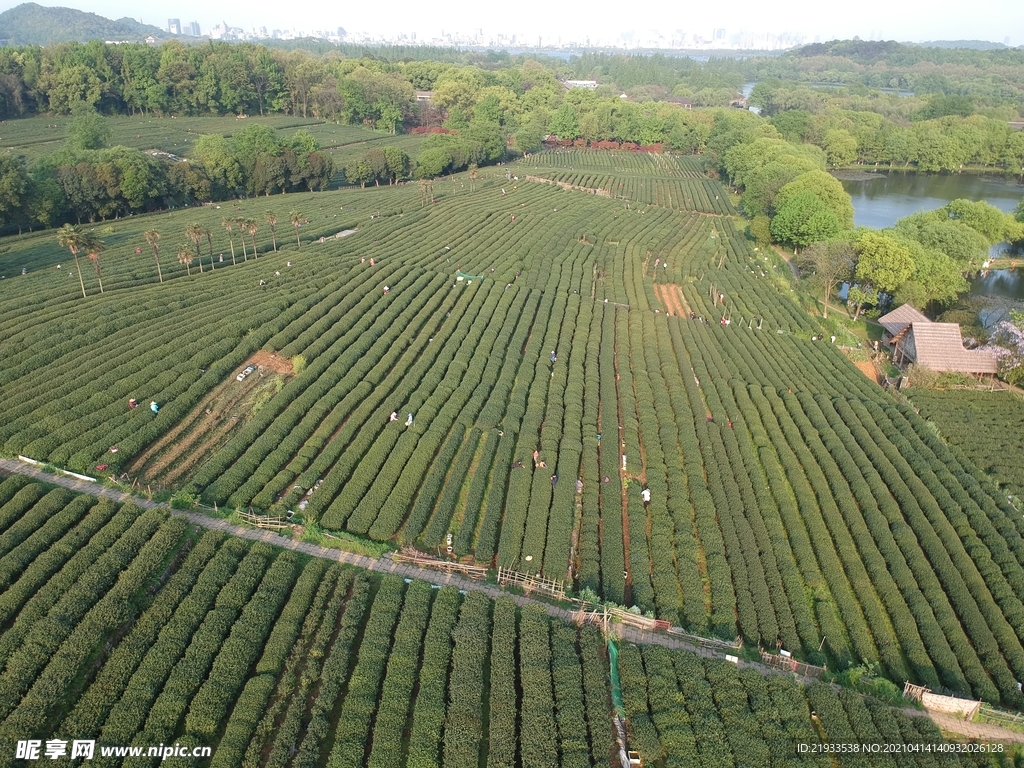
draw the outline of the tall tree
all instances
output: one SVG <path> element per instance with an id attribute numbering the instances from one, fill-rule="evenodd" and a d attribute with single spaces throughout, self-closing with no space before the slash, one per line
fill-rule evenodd
<path id="1" fill-rule="evenodd" d="M 301 248 L 301 241 L 299 235 L 299 228 L 302 222 L 302 217 L 300 213 L 296 211 L 292 211 L 289 215 L 289 219 L 296 232 L 297 246 Z"/>
<path id="2" fill-rule="evenodd" d="M 247 255 L 245 239 L 245 234 L 247 230 L 246 225 L 246 219 L 242 218 L 235 219 L 235 224 L 238 228 L 243 249 L 243 260 L 247 262 Z"/>
<path id="3" fill-rule="evenodd" d="M 856 256 L 853 245 L 844 239 L 823 243 L 816 243 L 805 249 L 798 258 L 798 264 L 804 269 L 812 271 L 812 281 L 821 287 L 824 293 L 823 317 L 827 319 L 830 296 L 835 287 L 852 277 Z"/>
<path id="4" fill-rule="evenodd" d="M 188 277 L 190 275 L 190 265 L 194 258 L 191 250 L 187 244 L 183 244 L 178 248 L 177 255 L 179 263 L 186 265 Z"/>
<path id="5" fill-rule="evenodd" d="M 196 256 L 198 260 L 201 274 L 203 270 L 202 266 L 200 248 L 200 242 L 203 236 L 203 228 L 197 223 L 192 223 L 186 226 L 185 232 L 187 236 L 193 243 L 195 248 Z"/>
<path id="6" fill-rule="evenodd" d="M 233 234 L 234 222 L 231 220 L 226 218 L 221 221 L 221 226 L 225 229 L 229 236 L 229 240 L 232 258 L 232 264 L 236 264 L 233 246 Z"/>
<path id="7" fill-rule="evenodd" d="M 86 298 L 86 292 L 78 258 L 78 254 L 88 244 L 85 234 L 76 226 L 66 224 L 58 230 L 58 244 L 62 247 L 67 247 L 71 253 L 74 259 L 76 270 L 78 274 L 83 298 Z"/>
<path id="8" fill-rule="evenodd" d="M 789 200 L 801 192 L 809 191 L 814 193 L 818 198 L 835 216 L 844 230 L 852 228 L 854 211 L 851 198 L 837 179 L 824 171 L 813 170 L 802 174 L 780 188 L 773 201 L 776 210 L 781 211 Z"/>
<path id="9" fill-rule="evenodd" d="M 208 244 L 208 248 L 209 256 L 211 260 L 211 270 L 215 269 L 214 262 L 213 252 L 212 247 L 212 231 L 203 229 L 203 234 L 207 240 Z"/>
<path id="10" fill-rule="evenodd" d="M 100 268 L 99 256 L 105 249 L 105 244 L 103 241 L 91 234 L 87 234 L 85 241 L 85 250 L 90 261 L 96 273 L 100 292 L 102 295 L 103 289 Z"/>
<path id="11" fill-rule="evenodd" d="M 858 286 L 856 292 L 851 291 L 850 300 L 856 302 L 855 321 L 859 315 L 864 303 L 871 300 L 877 292 L 892 293 L 911 277 L 915 267 L 912 253 L 905 243 L 887 234 L 871 231 L 860 234 L 855 243 L 858 258 L 855 274 Z"/>
<path id="12" fill-rule="evenodd" d="M 159 282 L 162 282 L 162 275 L 160 267 L 158 242 L 160 238 L 159 232 L 153 230 L 144 231 L 144 237 L 149 245 L 153 248 L 155 261 L 157 266 Z"/>
<path id="13" fill-rule="evenodd" d="M 0 227 L 8 224 L 21 208 L 25 200 L 25 194 L 30 186 L 29 179 L 22 160 L 6 155 L 0 155 Z"/>
<path id="14" fill-rule="evenodd" d="M 258 224 L 257 220 L 253 218 L 245 219 L 245 231 L 249 233 L 254 254 L 254 258 L 258 258 L 258 252 L 255 239 L 255 235 L 258 230 Z"/>
<path id="15" fill-rule="evenodd" d="M 276 244 L 276 227 L 277 219 L 276 214 L 271 211 L 266 212 L 264 217 L 271 229 L 274 253 L 277 251 Z"/>
<path id="16" fill-rule="evenodd" d="M 827 240 L 838 235 L 841 225 L 835 214 L 820 199 L 813 191 L 805 190 L 795 194 L 781 206 L 770 227 L 771 234 L 777 242 L 783 242 L 802 247 L 813 243 Z"/>

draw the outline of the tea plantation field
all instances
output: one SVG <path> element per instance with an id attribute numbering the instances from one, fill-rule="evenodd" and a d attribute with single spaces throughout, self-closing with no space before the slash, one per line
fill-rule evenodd
<path id="1" fill-rule="evenodd" d="M 211 766 L 263 765 L 276 766 L 515 765 L 517 753 L 530 766 L 577 765 L 607 765 L 612 743 L 608 663 L 600 632 L 552 622 L 540 608 L 518 609 L 509 597 L 493 603 L 486 596 L 388 576 L 373 579 L 366 573 L 189 526 L 182 518 L 43 488 L 16 477 L 0 482 L 0 570 L 2 574 L 0 672 L 4 694 L 0 703 L 0 764 L 13 765 L 14 741 L 34 737 L 95 740 L 101 745 L 215 745 Z M 96 754 L 98 764 L 119 763 Z M 137 760 L 155 766 L 159 759 Z"/>
<path id="2" fill-rule="evenodd" d="M 426 135 L 392 135 L 358 126 L 343 125 L 293 116 L 207 117 L 159 117 L 138 115 L 107 117 L 104 124 L 110 131 L 108 146 L 125 146 L 145 151 L 156 150 L 185 158 L 190 156 L 193 143 L 202 134 L 217 134 L 229 137 L 251 124 L 267 125 L 286 139 L 291 136 L 301 128 L 314 136 L 322 150 L 332 157 L 340 180 L 342 168 L 348 163 L 359 159 L 369 150 L 386 146 L 395 146 L 415 158 Z M 56 152 L 64 146 L 71 117 L 34 117 L 5 122 L 0 127 L 0 153 L 23 157 L 28 163 Z"/>
<path id="3" fill-rule="evenodd" d="M 104 293 L 82 256 L 88 296 L 84 299 L 52 232 L 0 241 L 0 403 L 0 449 L 83 472 L 196 493 L 206 504 L 296 513 L 323 528 L 435 550 L 452 544 L 453 554 L 557 578 L 702 633 L 785 649 L 834 669 L 867 662 L 886 676 L 1019 707 L 1024 676 L 1024 520 L 985 473 L 948 447 L 913 409 L 894 402 L 831 344 L 811 339 L 818 329 L 793 298 L 781 265 L 752 249 L 718 185 L 695 176 L 692 160 L 578 150 L 432 184 L 278 197 L 147 216 L 96 226 L 109 247 L 101 256 Z M 609 197 L 524 179 L 562 163 L 620 181 L 628 191 Z M 666 162 L 663 177 L 706 207 L 694 209 L 653 202 L 636 184 Z M 203 239 L 204 271 L 178 264 L 174 254 L 192 220 L 213 232 L 213 264 Z M 243 256 L 236 230 L 232 265 L 224 217 L 255 218 L 260 228 Z M 161 284 L 145 230 L 161 231 Z M 263 213 L 275 209 L 277 253 Z M 235 380 L 251 362 L 265 378 Z M 298 247 L 288 211 L 302 212 Z"/>
<path id="4" fill-rule="evenodd" d="M 109 146 L 121 145 L 143 150 L 155 149 L 181 156 L 187 155 L 191 143 L 201 134 L 217 134 L 229 136 L 251 123 L 257 122 L 289 135 L 299 128 L 311 129 L 322 124 L 318 120 L 287 116 L 258 117 L 241 119 L 234 116 L 214 117 L 160 117 L 139 115 L 133 117 L 123 116 L 106 118 L 104 124 L 110 131 Z M 0 151 L 33 160 L 57 151 L 67 139 L 67 131 L 72 117 L 33 117 L 5 122 L 0 128 Z M 348 141 L 366 140 L 367 136 L 378 137 L 384 134 L 346 126 L 330 126 L 335 128 L 348 130 Z M 326 145 L 326 137 L 319 140 Z"/>
<path id="5" fill-rule="evenodd" d="M 383 576 L 191 526 L 184 518 L 53 489 L 17 476 L 0 481 L 0 686 L 0 766 L 27 764 L 14 758 L 17 740 L 95 741 L 96 765 L 316 766 L 554 768 L 617 765 L 611 690 L 620 684 L 630 742 L 651 766 L 834 765 L 827 754 L 806 751 L 835 743 L 909 745 L 919 750 L 895 761 L 887 755 L 847 755 L 840 765 L 1010 765 L 1001 753 L 967 761 L 956 754 L 924 752 L 946 745 L 931 720 L 907 717 L 877 702 L 822 684 L 806 687 L 792 680 L 666 648 L 622 646 L 614 671 L 599 629 L 554 621 L 536 604 L 520 609 L 510 596 L 492 601 L 482 593 Z M 206 759 L 135 757 L 128 761 L 104 754 L 104 748 L 159 745 L 210 748 Z"/>
<path id="6" fill-rule="evenodd" d="M 988 473 L 992 480 L 1017 497 L 1024 494 L 1024 400 L 1007 392 L 977 392 L 961 390 L 946 391 L 914 389 L 909 393 L 913 403 L 921 409 L 921 416 L 935 424 L 949 443 L 956 446 L 976 466 Z"/>

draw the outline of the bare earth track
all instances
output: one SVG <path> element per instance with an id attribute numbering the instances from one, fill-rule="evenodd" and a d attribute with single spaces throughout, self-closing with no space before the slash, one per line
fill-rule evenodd
<path id="1" fill-rule="evenodd" d="M 243 421 L 243 406 L 247 397 L 253 394 L 258 383 L 266 374 L 271 373 L 287 378 L 295 374 L 291 360 L 261 349 L 240 367 L 254 366 L 257 370 L 243 382 L 237 382 L 234 372 L 197 405 L 187 417 L 133 461 L 127 469 L 129 476 L 139 475 L 147 481 L 173 482 L 189 472 L 201 459 L 218 447 L 235 426 Z"/>
<path id="2" fill-rule="evenodd" d="M 681 317 L 685 317 L 689 315 L 689 308 L 682 294 L 680 286 L 672 284 L 662 283 L 655 283 L 654 287 L 655 293 L 669 314 Z"/>
<path id="3" fill-rule="evenodd" d="M 875 365 L 872 361 L 856 361 L 855 363 L 856 367 L 870 379 L 877 384 L 880 384 L 879 374 Z"/>
<path id="4" fill-rule="evenodd" d="M 292 361 L 287 358 L 280 357 L 275 353 L 268 352 L 264 350 L 259 350 L 242 366 L 251 365 L 266 368 L 285 376 L 292 376 L 294 372 Z"/>

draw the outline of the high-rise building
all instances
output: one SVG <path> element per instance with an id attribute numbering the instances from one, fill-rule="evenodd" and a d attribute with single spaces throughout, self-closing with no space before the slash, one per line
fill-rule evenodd
<path id="1" fill-rule="evenodd" d="M 189 23 L 189 30 L 188 34 L 194 37 L 198 37 L 201 36 L 201 32 L 200 25 L 194 21 Z"/>
<path id="2" fill-rule="evenodd" d="M 725 29 L 719 28 L 714 30 L 714 40 L 723 40 L 725 37 Z"/>
<path id="3" fill-rule="evenodd" d="M 179 35 L 181 34 L 181 24 L 179 19 L 168 19 L 168 31 L 170 34 Z"/>

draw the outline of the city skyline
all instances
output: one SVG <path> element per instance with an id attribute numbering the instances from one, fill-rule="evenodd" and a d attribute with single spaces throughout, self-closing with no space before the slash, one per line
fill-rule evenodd
<path id="1" fill-rule="evenodd" d="M 344 11 L 299 8 L 258 1 L 223 0 L 215 6 L 195 0 L 182 0 L 159 7 L 160 16 L 140 19 L 167 31 L 170 18 L 195 20 L 205 35 L 219 25 L 242 29 L 246 35 L 258 36 L 262 30 L 279 30 L 284 37 L 313 32 L 331 33 L 343 27 L 351 39 L 364 42 L 383 41 L 449 42 L 463 44 L 507 44 L 513 37 L 521 47 L 570 45 L 656 47 L 784 47 L 821 40 L 854 38 L 911 42 L 975 39 L 1018 45 L 1024 43 L 1024 5 L 1014 0 L 977 0 L 968 16 L 949 0 L 894 5 L 880 0 L 863 0 L 855 17 L 839 9 L 822 12 L 820 5 L 801 0 L 770 7 L 748 0 L 731 3 L 728 14 L 716 8 L 685 8 L 660 0 L 633 14 L 601 13 L 592 7 L 585 10 L 524 0 L 513 17 L 491 8 L 453 3 L 440 8 L 401 0 L 393 0 L 386 15 L 379 14 L 377 5 L 348 5 Z M 125 0 L 68 0 L 50 4 L 74 8 L 114 19 L 127 16 L 139 19 L 138 6 Z M 0 12 L 21 4 L 16 0 L 0 0 Z M 182 32 L 188 32 L 188 23 L 182 23 Z"/>

